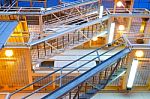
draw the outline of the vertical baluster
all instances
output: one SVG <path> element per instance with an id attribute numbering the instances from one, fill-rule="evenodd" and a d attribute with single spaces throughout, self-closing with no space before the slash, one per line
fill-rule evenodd
<path id="1" fill-rule="evenodd" d="M 69 33 L 68 35 L 68 44 L 70 42 Z"/>
<path id="2" fill-rule="evenodd" d="M 80 32 L 78 30 L 78 42 L 80 39 Z"/>
<path id="3" fill-rule="evenodd" d="M 94 33 L 93 32 L 94 31 L 93 28 L 93 24 L 92 26 L 92 37 Z"/>
<path id="4" fill-rule="evenodd" d="M 107 71 L 108 67 L 107 69 L 106 67 L 104 79 L 105 78 L 106 80 L 107 76 Z"/>
<path id="5" fill-rule="evenodd" d="M 87 33 L 87 37 L 89 37 L 89 27 L 88 25 Z"/>
<path id="6" fill-rule="evenodd" d="M 39 53 L 39 49 L 38 45 L 37 46 L 38 56 L 38 60 L 40 56 Z"/>
<path id="7" fill-rule="evenodd" d="M 100 60 L 100 56 L 99 55 L 98 50 L 96 51 L 99 63 L 102 62 Z"/>
<path id="8" fill-rule="evenodd" d="M 83 28 L 82 32 L 83 30 L 83 34 L 85 34 L 85 30 Z M 84 36 L 81 37 L 84 39 Z"/>
<path id="9" fill-rule="evenodd" d="M 62 38 L 63 47 L 64 49 L 64 35 Z"/>
<path id="10" fill-rule="evenodd" d="M 84 90 L 86 94 L 87 91 L 87 83 L 85 83 L 85 89 Z"/>
<path id="11" fill-rule="evenodd" d="M 71 99 L 71 90 L 69 93 L 69 99 Z"/>
<path id="12" fill-rule="evenodd" d="M 75 31 L 73 34 L 73 45 L 74 43 L 74 35 Z"/>
<path id="13" fill-rule="evenodd" d="M 51 53 L 53 53 L 53 48 L 51 47 Z M 51 40 L 51 45 L 53 44 Z"/>
<path id="14" fill-rule="evenodd" d="M 63 68 L 61 68 L 60 73 L 60 88 L 62 85 L 62 74 Z"/>
<path id="15" fill-rule="evenodd" d="M 44 53 L 46 57 L 46 45 L 44 41 Z"/>
<path id="16" fill-rule="evenodd" d="M 96 24 L 96 30 L 95 28 L 96 32 L 95 30 L 96 34 L 98 34 L 98 24 Z"/>
<path id="17" fill-rule="evenodd" d="M 81 87 L 83 86 L 78 86 L 78 98 L 76 99 L 79 99 L 80 87 Z"/>
<path id="18" fill-rule="evenodd" d="M 99 76 L 98 80 L 99 78 L 99 84 L 101 81 L 101 75 L 102 75 L 100 71 L 98 78 Z"/>
<path id="19" fill-rule="evenodd" d="M 59 41 L 58 37 L 56 40 L 57 44 L 56 47 L 57 45 L 57 50 L 59 48 L 59 44 L 58 41 L 59 43 L 58 39 Z"/>
<path id="20" fill-rule="evenodd" d="M 94 79 L 95 77 L 93 75 L 92 79 L 92 83 L 94 86 Z M 92 87 L 93 89 L 93 86 Z"/>

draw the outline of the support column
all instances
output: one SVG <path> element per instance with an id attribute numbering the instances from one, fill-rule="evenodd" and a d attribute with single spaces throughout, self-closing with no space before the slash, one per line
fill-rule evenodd
<path id="1" fill-rule="evenodd" d="M 43 20 L 41 14 L 39 17 L 39 22 L 40 32 L 38 33 L 42 34 L 43 32 Z"/>
<path id="2" fill-rule="evenodd" d="M 150 76 L 147 81 L 148 90 L 150 90 Z"/>
<path id="3" fill-rule="evenodd" d="M 30 0 L 30 7 L 32 7 L 32 0 Z"/>
<path id="4" fill-rule="evenodd" d="M 132 23 L 132 19 L 134 18 L 130 17 L 129 16 L 128 23 L 127 27 L 126 32 L 130 32 L 130 30 Z"/>
<path id="5" fill-rule="evenodd" d="M 114 8 L 113 13 L 117 12 L 116 11 L 117 1 L 119 0 L 114 0 Z"/>
<path id="6" fill-rule="evenodd" d="M 62 0 L 58 0 L 58 3 L 59 5 L 62 4 Z"/>
<path id="7" fill-rule="evenodd" d="M 16 0 L 16 7 L 18 7 L 18 0 Z"/>
<path id="8" fill-rule="evenodd" d="M 45 0 L 44 2 L 44 6 L 46 9 L 47 5 L 47 0 Z"/>
<path id="9" fill-rule="evenodd" d="M 134 0 L 129 0 L 131 1 L 126 1 L 127 8 L 129 8 L 129 11 L 133 12 L 132 11 L 134 3 Z M 132 23 L 132 19 L 134 18 L 130 17 L 129 17 L 128 21 L 128 25 L 126 31 L 129 32 L 130 32 L 130 30 Z"/>
<path id="10" fill-rule="evenodd" d="M 56 88 L 56 86 L 55 81 L 52 85 L 52 90 L 55 90 Z M 52 76 L 52 80 L 53 82 L 56 78 L 56 74 L 53 74 Z"/>
<path id="11" fill-rule="evenodd" d="M 147 23 L 149 19 L 150 18 L 142 18 L 142 23 L 140 29 L 140 33 L 144 33 L 146 28 Z"/>
<path id="12" fill-rule="evenodd" d="M 31 56 L 30 51 L 30 49 L 26 49 L 27 51 L 26 52 L 26 56 L 27 54 L 28 58 L 26 58 L 27 65 L 28 75 L 29 84 L 33 82 L 32 75 L 32 65 L 30 64 L 32 64 L 31 60 L 32 60 L 30 56 Z M 33 85 L 29 87 L 32 91 L 33 89 Z"/>

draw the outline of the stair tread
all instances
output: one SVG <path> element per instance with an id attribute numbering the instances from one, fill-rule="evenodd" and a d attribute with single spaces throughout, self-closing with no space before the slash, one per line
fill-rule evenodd
<path id="1" fill-rule="evenodd" d="M 96 91 L 97 93 L 98 89 L 94 88 L 85 93 L 88 94 L 95 94 Z"/>
<path id="2" fill-rule="evenodd" d="M 81 94 L 83 95 L 79 96 L 79 99 L 89 99 L 93 96 L 92 95 L 88 94 Z"/>

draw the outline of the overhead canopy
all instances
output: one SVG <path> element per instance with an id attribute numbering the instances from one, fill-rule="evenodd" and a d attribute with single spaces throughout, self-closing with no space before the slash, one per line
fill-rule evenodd
<path id="1" fill-rule="evenodd" d="M 4 46 L 6 43 L 6 42 L 10 36 L 13 32 L 15 28 L 18 24 L 18 21 L 0 21 L 0 50 L 3 46 L 4 48 Z"/>

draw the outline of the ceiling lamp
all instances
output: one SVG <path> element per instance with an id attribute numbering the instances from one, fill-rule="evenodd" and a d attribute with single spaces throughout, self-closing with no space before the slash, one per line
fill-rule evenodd
<path id="1" fill-rule="evenodd" d="M 11 50 L 6 50 L 5 53 L 6 56 L 9 57 L 13 56 L 13 51 Z"/>
<path id="2" fill-rule="evenodd" d="M 117 2 L 117 7 L 119 7 L 123 6 L 122 2 L 120 1 Z"/>
<path id="3" fill-rule="evenodd" d="M 114 39 L 113 40 L 114 36 L 115 26 L 115 22 L 112 22 L 110 26 L 110 30 L 108 39 L 108 43 L 112 43 Z"/>
<path id="4" fill-rule="evenodd" d="M 93 37 L 92 39 L 93 41 L 97 41 L 98 38 L 97 37 Z"/>
<path id="5" fill-rule="evenodd" d="M 136 57 L 143 57 L 144 56 L 144 52 L 141 50 L 137 50 L 135 54 Z"/>
<path id="6" fill-rule="evenodd" d="M 125 26 L 123 25 L 119 25 L 118 30 L 120 31 L 124 31 L 125 30 Z"/>
<path id="7" fill-rule="evenodd" d="M 130 71 L 130 72 L 127 84 L 127 89 L 130 90 L 131 90 L 131 89 L 133 85 L 136 73 L 138 65 L 138 60 L 137 59 L 133 59 L 132 64 Z"/>

